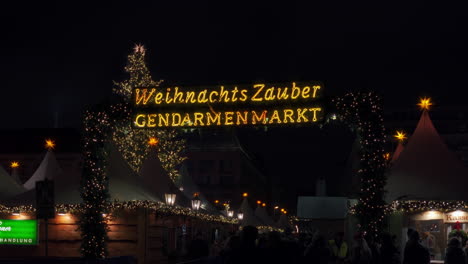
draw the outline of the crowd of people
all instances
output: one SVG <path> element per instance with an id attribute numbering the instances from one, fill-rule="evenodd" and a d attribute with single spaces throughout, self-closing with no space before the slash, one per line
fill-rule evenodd
<path id="1" fill-rule="evenodd" d="M 319 231 L 312 235 L 302 234 L 296 235 L 273 232 L 259 234 L 257 228 L 250 226 L 246 226 L 239 233 L 233 234 L 224 240 L 216 240 L 210 247 L 200 234 L 189 245 L 188 255 L 193 261 L 188 263 L 244 264 L 249 263 L 283 263 L 292 264 L 296 263 L 303 264 L 309 263 L 326 264 L 430 264 L 431 256 L 428 249 L 421 244 L 419 233 L 413 229 L 408 229 L 408 239 L 402 256 L 396 245 L 396 237 L 386 233 L 382 234 L 378 240 L 361 234 L 356 234 L 351 245 L 347 243 L 343 232 L 336 233 L 332 239 L 328 240 Z M 468 264 L 468 247 L 462 248 L 460 238 L 451 238 L 446 250 L 445 264 Z"/>

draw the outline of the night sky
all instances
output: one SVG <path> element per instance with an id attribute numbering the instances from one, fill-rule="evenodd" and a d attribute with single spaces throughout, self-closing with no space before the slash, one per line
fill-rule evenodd
<path id="1" fill-rule="evenodd" d="M 126 76 L 123 70 L 128 55 L 137 42 L 147 46 L 147 59 L 154 78 L 190 86 L 228 83 L 250 84 L 256 81 L 279 82 L 316 80 L 324 82 L 326 95 L 338 95 L 361 88 L 378 90 L 384 97 L 386 107 L 414 106 L 418 97 L 429 95 L 438 105 L 463 104 L 466 96 L 468 65 L 468 17 L 464 7 L 438 1 L 245 1 L 201 1 L 111 1 L 107 3 L 78 1 L 22 1 L 2 8 L 2 24 L 1 95 L 2 128 L 52 127 L 55 112 L 59 113 L 60 126 L 65 127 L 79 127 L 81 111 L 88 105 L 103 101 L 110 96 L 113 82 L 123 80 Z M 266 174 L 272 175 L 281 184 L 302 179 L 303 185 L 297 184 L 283 190 L 293 200 L 296 193 L 310 194 L 314 177 L 326 174 L 342 174 L 353 138 L 346 132 L 338 135 L 335 129 L 319 131 L 315 128 L 305 128 L 301 130 L 273 129 L 271 134 L 241 138 L 255 156 Z"/>
<path id="2" fill-rule="evenodd" d="M 54 112 L 59 112 L 60 125 L 79 127 L 83 106 L 104 100 L 111 93 L 112 81 L 125 79 L 123 69 L 127 56 L 136 42 L 147 46 L 148 63 L 155 77 L 183 84 L 197 85 L 227 83 L 251 83 L 258 80 L 272 81 L 319 80 L 324 82 L 326 93 L 332 95 L 363 88 L 379 90 L 384 96 L 386 104 L 392 106 L 413 105 L 418 96 L 431 95 L 438 104 L 463 103 L 466 87 L 468 48 L 466 28 L 468 18 L 463 7 L 437 1 L 403 1 L 399 2 L 363 1 L 229 1 L 111 1 L 106 3 L 79 1 L 17 1 L 2 7 L 2 57 L 1 61 L 2 83 L 2 128 L 49 127 L 53 124 Z"/>

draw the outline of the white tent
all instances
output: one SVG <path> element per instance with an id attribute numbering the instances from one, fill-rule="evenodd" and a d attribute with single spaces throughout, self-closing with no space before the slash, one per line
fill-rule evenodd
<path id="1" fill-rule="evenodd" d="M 201 192 L 189 173 L 187 168 L 184 163 L 180 168 L 179 170 L 180 176 L 176 182 L 175 183 L 176 187 L 179 188 L 188 200 L 194 199 L 193 198 L 194 193 L 198 193 L 199 195 L 199 200 L 200 198 L 202 204 L 202 208 L 209 211 L 217 211 L 215 207 L 211 204 Z"/>
<path id="2" fill-rule="evenodd" d="M 53 180 L 56 176 L 62 172 L 60 167 L 52 150 L 48 150 L 45 156 L 39 166 L 31 177 L 23 185 L 26 190 L 30 190 L 34 189 L 37 181 L 41 181 L 46 179 Z"/>
<path id="3" fill-rule="evenodd" d="M 0 199 L 7 199 L 22 193 L 26 191 L 23 186 L 19 184 L 16 180 L 7 173 L 1 165 L 0 167 Z"/>
<path id="4" fill-rule="evenodd" d="M 261 221 L 256 217 L 254 212 L 252 208 L 250 206 L 247 198 L 244 198 L 241 204 L 240 210 L 239 210 L 242 214 L 243 212 L 243 220 L 241 221 L 241 225 L 244 226 L 257 226 L 262 225 Z"/>
<path id="5" fill-rule="evenodd" d="M 274 226 L 275 223 L 274 222 L 268 214 L 264 206 L 257 206 L 257 207 L 255 210 L 255 216 L 264 224 L 262 225 L 270 226 Z"/>
<path id="6" fill-rule="evenodd" d="M 140 170 L 139 174 L 143 182 L 151 192 L 152 195 L 158 198 L 162 201 L 165 201 L 165 193 L 176 193 L 176 204 L 187 207 L 190 206 L 189 200 L 185 196 L 175 185 L 167 173 L 162 166 L 158 156 L 156 150 L 152 150 L 149 154 L 147 158 L 144 162 Z"/>
<path id="7" fill-rule="evenodd" d="M 417 126 L 413 134 L 410 138 L 405 148 L 388 173 L 387 196 L 387 201 L 392 201 L 396 199 L 413 199 L 436 200 L 468 200 L 468 192 L 465 190 L 468 185 L 468 172 L 461 162 L 448 148 L 437 132 L 430 118 L 427 109 L 422 114 Z"/>
<path id="8" fill-rule="evenodd" d="M 285 214 L 281 214 L 281 215 L 276 225 L 277 225 L 278 228 L 281 228 L 286 230 L 288 229 L 292 229 L 292 227 L 289 221 L 287 216 Z"/>
<path id="9" fill-rule="evenodd" d="M 112 200 L 126 201 L 139 200 L 161 201 L 155 197 L 157 196 L 151 194 L 151 191 L 147 188 L 138 174 L 134 172 L 127 162 L 120 153 L 115 145 L 111 143 L 109 147 L 110 151 L 108 161 L 107 173 L 109 180 L 109 192 L 111 201 Z"/>
<path id="10" fill-rule="evenodd" d="M 76 173 L 64 174 L 57 161 L 54 153 L 52 150 L 48 150 L 45 155 L 39 166 L 33 174 L 23 186 L 27 191 L 13 197 L 6 202 L 9 205 L 15 206 L 13 205 L 35 204 L 35 186 L 37 181 L 42 181 L 46 179 L 54 181 L 55 199 L 55 204 L 77 204 L 81 202 L 79 191 L 80 183 L 80 174 Z"/>

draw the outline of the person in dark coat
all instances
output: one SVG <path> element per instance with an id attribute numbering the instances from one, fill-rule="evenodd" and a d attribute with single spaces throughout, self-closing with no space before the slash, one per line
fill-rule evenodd
<path id="1" fill-rule="evenodd" d="M 409 241 L 407 243 L 404 250 L 404 257 L 403 264 L 429 264 L 430 262 L 430 258 L 429 251 L 421 245 L 419 241 L 420 239 L 419 234 L 417 231 L 413 231 L 410 235 Z"/>
<path id="2" fill-rule="evenodd" d="M 462 248 L 461 247 L 461 243 L 459 239 L 454 237 L 450 239 L 446 252 L 445 260 L 445 264 L 465 264 L 465 254 Z"/>
<path id="3" fill-rule="evenodd" d="M 390 234 L 386 233 L 385 232 L 382 236 L 382 243 L 380 251 L 381 257 L 381 264 L 399 264 L 400 262 L 400 255 L 398 250 L 394 243 L 393 238 Z"/>

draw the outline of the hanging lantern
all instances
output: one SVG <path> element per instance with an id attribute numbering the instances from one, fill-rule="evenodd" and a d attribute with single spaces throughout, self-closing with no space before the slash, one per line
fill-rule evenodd
<path id="1" fill-rule="evenodd" d="M 237 216 L 239 220 L 243 220 L 244 214 L 240 212 L 240 213 L 237 214 Z"/>
<path id="2" fill-rule="evenodd" d="M 227 216 L 232 218 L 234 215 L 234 211 L 230 210 L 227 211 Z"/>
<path id="3" fill-rule="evenodd" d="M 165 196 L 165 201 L 167 205 L 172 206 L 175 204 L 176 194 L 170 193 L 166 193 Z"/>
<path id="4" fill-rule="evenodd" d="M 201 200 L 197 197 L 199 196 L 195 196 L 192 200 L 191 202 L 192 204 L 192 209 L 196 211 L 198 211 L 199 210 L 201 205 Z"/>

